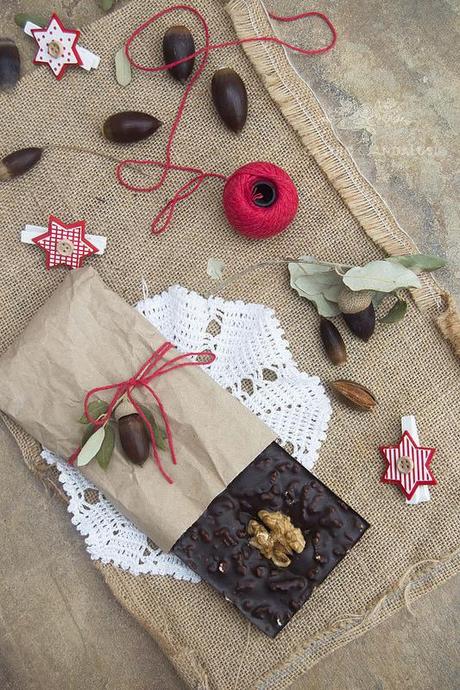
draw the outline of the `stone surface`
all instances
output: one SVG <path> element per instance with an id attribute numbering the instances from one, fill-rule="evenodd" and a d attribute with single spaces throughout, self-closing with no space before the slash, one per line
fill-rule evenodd
<path id="1" fill-rule="evenodd" d="M 326 9 L 340 31 L 338 48 L 326 57 L 292 59 L 320 99 L 343 142 L 350 148 L 360 168 L 387 201 L 403 227 L 412 235 L 423 251 L 447 254 L 451 266 L 439 275 L 440 281 L 460 297 L 460 243 L 456 181 L 458 117 L 458 63 L 455 47 L 459 5 L 455 0 L 400 0 L 386 4 L 376 0 L 347 3 L 331 0 Z M 63 504 L 44 489 L 27 470 L 12 439 L 0 427 L 0 575 L 0 688 L 7 690 L 104 690 L 178 690 L 183 686 L 151 638 L 116 603 L 85 552 L 83 541 L 73 528 Z M 421 690 L 457 688 L 460 671 L 458 657 L 460 594 L 456 578 L 417 603 L 415 619 L 404 610 L 362 638 L 339 650 L 293 685 L 292 690 L 362 690 L 403 688 Z M 11 21 L 15 11 L 50 12 L 48 0 L 3 0 L 0 6 L 0 34 L 18 39 L 26 71 L 31 68 L 32 47 Z M 52 7 L 76 26 L 102 15 L 95 0 L 54 0 Z M 312 25 L 281 25 L 277 31 L 293 43 L 313 45 L 318 38 Z M 276 12 L 290 15 L 305 8 L 291 0 L 276 0 Z M 307 9 L 324 9 L 324 3 L 310 2 Z"/>

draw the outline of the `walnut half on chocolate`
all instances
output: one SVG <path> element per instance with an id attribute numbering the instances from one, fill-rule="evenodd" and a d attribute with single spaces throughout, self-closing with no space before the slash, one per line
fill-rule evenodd
<path id="1" fill-rule="evenodd" d="M 279 511 L 273 512 L 261 509 L 258 513 L 258 517 L 264 524 L 263 526 L 255 520 L 250 520 L 247 529 L 249 536 L 251 536 L 250 545 L 257 549 L 268 559 L 272 560 L 276 566 L 284 568 L 289 566 L 291 562 L 290 556 L 293 552 L 301 553 L 305 547 L 305 540 L 300 529 L 294 527 L 290 518 Z"/>

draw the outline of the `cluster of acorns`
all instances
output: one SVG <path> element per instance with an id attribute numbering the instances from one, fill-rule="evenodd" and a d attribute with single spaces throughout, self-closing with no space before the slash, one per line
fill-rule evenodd
<path id="1" fill-rule="evenodd" d="M 373 292 L 369 291 L 353 291 L 344 285 L 337 302 L 345 322 L 352 333 L 362 340 L 367 342 L 375 331 L 376 316 L 372 301 Z M 344 341 L 337 327 L 327 318 L 321 316 L 320 325 L 320 335 L 327 355 L 332 363 L 336 365 L 343 364 L 348 360 Z"/>
<path id="2" fill-rule="evenodd" d="M 235 133 L 241 132 L 246 122 L 248 109 L 248 99 L 245 84 L 239 75 L 232 68 L 224 68 L 216 71 L 213 76 L 211 89 L 213 101 L 217 111 L 225 125 Z M 158 130 L 162 123 L 154 116 L 138 111 L 123 111 L 108 117 L 103 125 L 103 133 L 106 139 L 114 143 L 127 144 L 139 142 L 149 137 Z M 163 52 L 165 64 L 169 64 L 187 57 L 195 52 L 195 42 L 189 29 L 181 25 L 176 25 L 167 30 L 163 39 Z M 0 161 L 0 182 L 24 174 L 38 163 L 42 155 L 42 149 L 33 147 L 19 150 L 10 154 Z M 0 88 L 13 88 L 19 79 L 20 71 L 20 59 L 18 49 L 12 41 L 0 38 Z M 171 76 L 184 85 L 193 72 L 195 59 L 191 58 L 169 69 Z"/>
<path id="3" fill-rule="evenodd" d="M 225 125 L 233 132 L 238 133 L 243 129 L 247 118 L 248 100 L 246 88 L 240 76 L 232 68 L 225 68 L 215 71 L 212 80 L 212 97 L 217 111 Z M 152 135 L 162 124 L 158 119 L 151 115 L 137 111 L 126 111 L 115 114 L 106 120 L 103 127 L 104 136 L 110 141 L 124 144 L 138 142 Z M 165 65 L 184 59 L 195 52 L 195 42 L 189 29 L 182 25 L 175 25 L 167 30 L 163 38 L 163 53 Z M 186 83 L 194 69 L 195 58 L 193 57 L 169 69 L 171 76 L 182 84 Z"/>

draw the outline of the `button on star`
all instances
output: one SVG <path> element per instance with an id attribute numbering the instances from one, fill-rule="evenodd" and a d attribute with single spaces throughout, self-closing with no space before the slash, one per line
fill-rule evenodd
<path id="1" fill-rule="evenodd" d="M 76 268 L 80 268 L 84 260 L 89 256 L 96 253 L 99 250 L 85 237 L 85 229 L 86 225 L 83 220 L 73 224 L 67 225 L 54 216 L 50 216 L 47 232 L 35 237 L 32 241 L 46 252 L 46 268 L 49 269 L 53 267 L 62 265 L 72 269 Z"/>
<path id="2" fill-rule="evenodd" d="M 82 60 L 79 54 L 77 45 L 80 35 L 79 30 L 73 30 L 65 29 L 57 15 L 53 14 L 46 29 L 37 28 L 32 30 L 33 36 L 38 45 L 38 49 L 34 60 L 34 64 L 47 63 L 59 81 L 61 79 L 70 65 L 82 65 Z"/>
<path id="3" fill-rule="evenodd" d="M 381 479 L 381 482 L 399 484 L 407 499 L 411 499 L 419 485 L 433 485 L 437 483 L 431 471 L 430 466 L 431 461 L 437 449 L 418 446 L 414 441 L 410 434 L 406 431 L 402 436 L 399 442 L 396 446 L 383 446 L 379 448 L 382 455 L 386 460 L 388 464 L 387 468 Z"/>

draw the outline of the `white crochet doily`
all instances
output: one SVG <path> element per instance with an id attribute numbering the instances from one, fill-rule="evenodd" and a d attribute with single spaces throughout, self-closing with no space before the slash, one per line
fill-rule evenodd
<path id="1" fill-rule="evenodd" d="M 217 355 L 216 361 L 205 370 L 218 384 L 227 389 L 260 418 L 278 435 L 280 443 L 307 468 L 312 468 L 325 435 L 331 411 L 329 400 L 319 379 L 300 372 L 292 358 L 279 323 L 272 310 L 262 305 L 227 301 L 214 297 L 208 299 L 175 285 L 163 294 L 142 300 L 136 307 L 159 331 L 181 351 L 198 351 L 209 349 Z M 75 469 L 46 449 L 41 454 L 48 463 L 58 465 L 60 480 L 69 499 L 68 511 L 72 514 L 72 522 L 85 538 L 88 553 L 92 559 L 114 564 L 135 574 L 165 574 L 198 583 L 199 578 L 176 557 L 163 552 L 112 506 L 98 490 Z"/>

